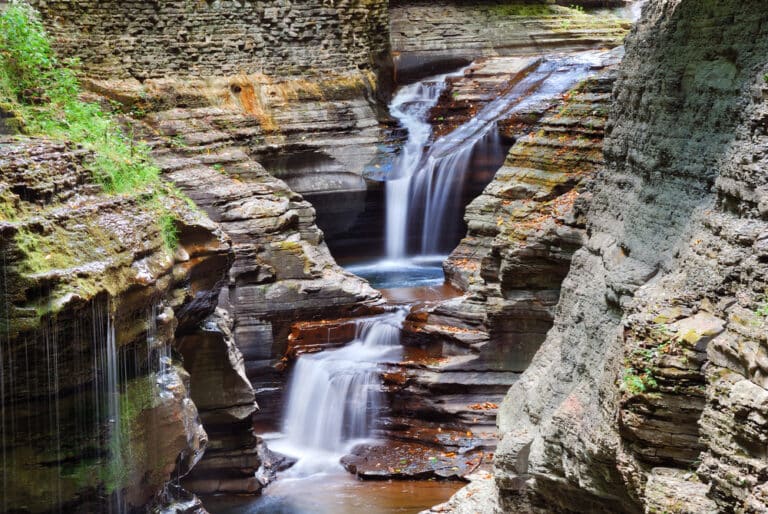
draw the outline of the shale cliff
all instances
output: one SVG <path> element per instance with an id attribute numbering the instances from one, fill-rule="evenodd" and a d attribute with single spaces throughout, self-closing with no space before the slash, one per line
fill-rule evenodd
<path id="1" fill-rule="evenodd" d="M 648 1 L 641 22 L 630 36 L 615 88 L 605 147 L 606 166 L 595 177 L 586 216 L 586 243 L 573 256 L 556 311 L 554 325 L 525 373 L 510 391 L 499 412 L 500 443 L 495 459 L 494 481 L 482 480 L 451 506 L 457 511 L 524 512 L 765 512 L 766 500 L 764 351 L 765 343 L 766 268 L 763 243 L 766 237 L 766 67 L 768 51 L 767 19 L 761 2 Z"/>

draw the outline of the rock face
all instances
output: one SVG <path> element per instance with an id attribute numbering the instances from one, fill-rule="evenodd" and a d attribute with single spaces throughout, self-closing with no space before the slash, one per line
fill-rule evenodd
<path id="1" fill-rule="evenodd" d="M 86 76 L 101 79 L 153 79 L 169 77 L 202 77 L 262 73 L 278 76 L 320 76 L 329 72 L 337 74 L 365 68 L 372 70 L 388 55 L 388 17 L 387 2 L 380 0 L 314 0 L 294 2 L 284 0 L 252 1 L 227 0 L 212 2 L 177 0 L 164 2 L 79 0 L 63 1 L 33 0 L 33 4 L 49 22 L 49 30 L 63 56 L 77 56 L 82 62 Z"/>
<path id="2" fill-rule="evenodd" d="M 762 242 L 768 227 L 765 216 L 766 108 L 767 19 L 758 2 L 649 1 L 644 9 L 644 17 L 627 42 L 627 55 L 621 67 L 605 145 L 606 167 L 595 180 L 586 223 L 588 238 L 583 248 L 576 252 L 558 304 L 554 326 L 526 372 L 511 389 L 499 412 L 500 443 L 495 460 L 495 476 L 503 507 L 524 503 L 526 510 L 548 512 L 766 512 L 764 451 L 766 395 L 761 354 L 765 351 L 764 293 L 767 275 Z"/>
<path id="3" fill-rule="evenodd" d="M 253 388 L 246 375 L 243 356 L 235 344 L 232 329 L 232 320 L 224 309 L 220 309 L 205 322 L 200 330 L 181 336 L 178 341 L 177 348 L 184 358 L 185 367 L 190 373 L 190 392 L 208 436 L 208 443 L 204 457 L 183 480 L 184 487 L 199 494 L 228 493 L 257 493 L 263 485 L 254 477 L 261 464 L 257 450 L 259 442 L 253 431 L 253 414 L 258 409 Z"/>
<path id="4" fill-rule="evenodd" d="M 280 362 L 286 351 L 291 324 L 296 321 L 349 315 L 378 302 L 380 295 L 365 282 L 337 266 L 323 241 L 323 236 L 314 223 L 314 208 L 283 182 L 268 174 L 259 163 L 249 157 L 247 142 L 239 139 L 253 131 L 254 116 L 238 110 L 202 107 L 195 109 L 175 109 L 149 114 L 144 121 L 147 137 L 156 147 L 155 156 L 166 176 L 212 217 L 232 239 L 236 258 L 229 274 L 229 287 L 220 299 L 220 305 L 232 314 L 234 342 L 245 358 L 245 371 L 254 386 L 260 408 L 258 418 L 272 423 L 279 419 L 284 375 Z M 218 127 L 232 127 L 227 133 Z"/>
<path id="5" fill-rule="evenodd" d="M 195 332 L 197 323 L 212 311 L 231 259 L 230 241 L 208 218 L 179 201 L 166 199 L 175 214 L 180 246 L 174 251 L 167 248 L 157 222 L 158 210 L 140 196 L 105 195 L 87 170 L 90 153 L 66 143 L 34 139 L 16 139 L 0 146 L 0 252 L 2 256 L 0 333 L 2 474 L 2 512 L 102 511 L 115 506 L 143 507 L 162 491 L 172 474 L 183 475 L 201 458 L 208 439 L 189 394 L 189 377 L 172 350 L 177 331 Z"/>
<path id="6" fill-rule="evenodd" d="M 78 56 L 84 63 L 82 80 L 97 101 L 109 99 L 122 110 L 133 134 L 149 142 L 164 174 L 213 218 L 231 238 L 235 259 L 222 295 L 208 299 L 222 309 L 199 330 L 180 330 L 178 348 L 191 370 L 191 398 L 200 405 L 200 415 L 210 437 L 210 450 L 183 484 L 198 493 L 256 493 L 263 485 L 253 476 L 261 463 L 253 423 L 272 426 L 280 419 L 285 375 L 282 361 L 293 321 L 354 315 L 380 302 L 380 295 L 361 280 L 338 268 L 325 245 L 323 233 L 315 226 L 315 209 L 277 175 L 300 191 L 318 195 L 346 195 L 345 217 L 355 219 L 355 198 L 366 193 L 361 171 L 375 152 L 379 134 L 375 102 L 378 80 L 374 71 L 385 68 L 388 49 L 386 2 L 379 1 L 330 2 L 319 0 L 299 4 L 277 0 L 273 2 L 167 2 L 162 5 L 91 2 L 64 3 L 36 2 L 61 54 Z M 254 395 L 262 409 L 255 414 Z"/>
<path id="7" fill-rule="evenodd" d="M 177 107 L 198 107 L 237 104 L 239 110 L 253 117 L 240 119 L 236 127 L 216 127 L 218 131 L 236 132 L 248 153 L 295 191 L 306 196 L 320 212 L 319 222 L 330 237 L 345 235 L 370 206 L 368 185 L 362 176 L 367 163 L 375 157 L 380 136 L 377 99 L 386 97 L 390 90 L 389 11 L 385 0 L 237 1 L 198 2 L 185 0 L 158 3 L 81 1 L 75 2 L 30 2 L 40 9 L 59 53 L 80 58 L 87 87 L 130 105 L 134 115 Z M 374 224 L 383 219 L 376 212 Z"/>
<path id="8" fill-rule="evenodd" d="M 391 42 L 397 79 L 403 81 L 435 74 L 442 70 L 468 64 L 476 58 L 487 56 L 533 55 L 548 52 L 583 50 L 603 46 L 619 45 L 629 27 L 628 11 L 587 13 L 572 7 L 584 5 L 589 6 L 590 2 L 563 2 L 570 7 L 553 5 L 514 3 L 498 0 L 455 0 L 436 2 L 425 0 L 393 0 L 390 4 Z M 604 5 L 625 6 L 628 1 L 599 2 Z"/>

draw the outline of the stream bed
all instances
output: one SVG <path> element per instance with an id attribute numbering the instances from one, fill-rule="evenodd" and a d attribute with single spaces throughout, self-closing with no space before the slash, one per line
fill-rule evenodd
<path id="1" fill-rule="evenodd" d="M 212 513 L 223 514 L 414 514 L 443 502 L 465 484 L 459 482 L 443 481 L 359 481 L 345 471 L 335 473 L 323 473 L 304 478 L 284 478 L 269 486 L 262 497 L 255 501 L 249 497 L 218 497 L 206 498 L 205 505 Z"/>

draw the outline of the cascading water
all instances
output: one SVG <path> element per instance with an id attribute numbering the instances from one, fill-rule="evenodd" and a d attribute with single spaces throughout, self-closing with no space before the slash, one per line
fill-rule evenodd
<path id="1" fill-rule="evenodd" d="M 409 132 L 408 139 L 387 183 L 387 259 L 403 259 L 406 255 L 409 226 L 419 225 L 420 245 L 419 256 L 436 255 L 451 249 L 456 242 L 449 235 L 449 227 L 460 223 L 463 212 L 459 209 L 450 210 L 451 206 L 459 205 L 475 153 L 482 150 L 500 151 L 497 122 L 515 112 L 563 93 L 573 87 L 599 59 L 599 53 L 592 52 L 581 55 L 546 59 L 508 92 L 484 106 L 470 121 L 429 144 L 432 132 L 428 120 L 428 114 L 445 88 L 450 75 L 444 75 L 402 88 L 391 104 L 391 112 Z"/>
<path id="2" fill-rule="evenodd" d="M 441 75 L 401 88 L 390 105 L 390 112 L 408 132 L 408 138 L 386 184 L 387 209 L 386 232 L 387 256 L 393 260 L 403 259 L 406 255 L 408 202 L 412 176 L 416 173 L 422 161 L 424 149 L 431 138 L 433 129 L 427 118 L 430 111 L 437 103 L 441 95 L 448 85 L 449 78 L 459 76 L 464 72 L 462 70 L 456 73 Z"/>
<path id="3" fill-rule="evenodd" d="M 289 394 L 283 425 L 286 441 L 274 447 L 300 458 L 292 472 L 302 474 L 340 467 L 338 460 L 355 441 L 370 437 L 382 405 L 381 383 L 379 366 L 382 362 L 400 359 L 400 332 L 407 311 L 401 310 L 373 318 L 356 321 L 356 338 L 344 348 L 299 357 L 295 366 L 289 388 Z"/>

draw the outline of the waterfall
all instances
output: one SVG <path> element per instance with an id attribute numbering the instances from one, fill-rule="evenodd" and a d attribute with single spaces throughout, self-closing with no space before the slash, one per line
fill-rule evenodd
<path id="1" fill-rule="evenodd" d="M 289 394 L 283 425 L 287 445 L 300 456 L 299 469 L 306 470 L 306 465 L 302 467 L 302 460 L 320 460 L 338 468 L 338 459 L 354 441 L 371 437 L 379 413 L 382 407 L 382 396 L 379 363 L 400 358 L 400 333 L 406 313 L 405 308 L 395 312 L 373 318 L 356 321 L 356 335 L 353 341 L 341 349 L 301 356 L 296 363 L 289 386 Z"/>
<path id="2" fill-rule="evenodd" d="M 401 88 L 390 105 L 390 112 L 408 132 L 408 138 L 393 168 L 393 172 L 386 184 L 386 233 L 387 255 L 389 259 L 396 260 L 404 258 L 406 254 L 406 249 L 409 203 L 409 195 L 412 177 L 420 166 L 425 148 L 432 135 L 432 126 L 428 120 L 429 112 L 437 103 L 441 95 L 448 85 L 449 78 L 460 76 L 464 70 L 454 73 L 437 76 Z"/>
<path id="3" fill-rule="evenodd" d="M 434 255 L 449 251 L 456 242 L 450 239 L 450 227 L 460 222 L 464 212 L 451 207 L 460 204 L 465 185 L 472 171 L 471 164 L 474 157 L 480 152 L 499 152 L 502 147 L 499 140 L 498 121 L 538 103 L 551 99 L 571 89 L 595 64 L 600 55 L 593 52 L 574 56 L 549 58 L 541 61 L 536 68 L 507 92 L 487 104 L 469 121 L 447 134 L 430 143 L 432 132 L 428 119 L 430 109 L 434 106 L 447 85 L 449 74 L 433 78 L 403 88 L 397 93 L 390 107 L 391 113 L 408 131 L 408 139 L 394 166 L 386 191 L 387 255 L 389 259 L 403 259 L 407 254 L 408 226 L 415 220 L 420 222 L 420 255 Z M 503 159 L 503 156 L 484 155 L 488 158 Z"/>

